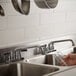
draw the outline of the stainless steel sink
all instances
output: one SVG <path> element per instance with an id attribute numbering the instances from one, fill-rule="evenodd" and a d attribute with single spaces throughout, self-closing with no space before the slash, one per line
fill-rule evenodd
<path id="1" fill-rule="evenodd" d="M 0 65 L 0 76 L 17 76 L 17 65 L 15 64 L 16 65 L 12 64 L 7 64 L 3 65 Z"/>
<path id="2" fill-rule="evenodd" d="M 49 66 L 39 65 L 31 64 L 27 64 L 23 63 L 22 65 L 21 63 L 21 67 L 22 73 L 21 71 L 21 76 L 42 76 L 46 74 L 55 72 L 59 70 L 59 68 Z"/>
<path id="3" fill-rule="evenodd" d="M 5 65 L 0 65 L 0 76 L 44 76 L 46 74 L 52 73 L 57 71 L 60 69 L 58 67 L 50 66 L 43 65 L 39 65 L 28 63 L 15 63 L 11 64 Z M 47 74 L 47 76 L 48 76 L 48 75 Z"/>
<path id="4" fill-rule="evenodd" d="M 26 60 L 28 64 L 29 63 L 30 63 L 38 65 L 42 65 L 46 66 L 44 65 L 48 66 L 52 66 L 53 68 L 53 66 L 59 68 L 59 70 L 55 71 L 52 72 L 48 74 L 42 75 L 40 76 L 53 76 L 59 73 L 67 71 L 71 69 L 75 68 L 75 66 L 65 66 L 65 67 L 60 65 L 55 59 L 53 54 L 49 54 L 47 55 L 43 55 L 32 58 L 30 58 Z M 40 70 L 40 72 L 41 72 L 41 71 Z M 30 76 L 30 75 L 29 74 L 29 76 Z M 36 76 L 36 75 L 35 74 L 35 76 Z M 63 76 L 64 76 L 64 75 L 63 74 Z"/>
<path id="5" fill-rule="evenodd" d="M 61 66 L 61 65 L 56 59 L 54 55 L 55 54 L 49 54 L 47 55 L 43 55 L 31 58 L 30 58 L 25 61 L 29 63 L 40 64 L 45 64 L 52 65 Z"/>

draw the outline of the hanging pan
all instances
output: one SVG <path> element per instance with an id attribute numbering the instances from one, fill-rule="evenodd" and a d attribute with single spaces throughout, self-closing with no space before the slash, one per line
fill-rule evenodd
<path id="1" fill-rule="evenodd" d="M 1 16 L 5 16 L 4 10 L 0 4 L 0 14 Z"/>
<path id="2" fill-rule="evenodd" d="M 27 15 L 29 14 L 30 8 L 30 0 L 12 0 L 12 3 L 16 11 L 17 11 L 22 14 Z"/>
<path id="3" fill-rule="evenodd" d="M 58 2 L 58 0 L 34 0 L 36 4 L 39 8 L 46 8 L 44 9 L 49 8 L 55 8 L 57 6 Z"/>

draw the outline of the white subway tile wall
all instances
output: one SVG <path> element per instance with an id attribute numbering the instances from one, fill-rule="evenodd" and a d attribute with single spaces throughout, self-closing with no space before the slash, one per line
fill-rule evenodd
<path id="1" fill-rule="evenodd" d="M 57 0 L 59 1 L 57 7 L 53 9 L 42 9 L 38 8 L 34 2 L 34 0 L 31 0 L 31 4 L 30 11 L 29 15 L 22 15 L 16 11 L 15 10 L 12 5 L 11 0 L 0 0 L 0 4 L 4 9 L 5 13 L 5 17 L 1 17 L 0 15 L 0 46 L 4 46 L 9 44 L 9 45 L 13 44 L 17 43 L 16 44 L 24 42 L 27 43 L 34 42 L 38 41 L 45 40 L 58 37 L 63 36 L 70 34 L 75 34 L 76 32 L 76 0 Z"/>

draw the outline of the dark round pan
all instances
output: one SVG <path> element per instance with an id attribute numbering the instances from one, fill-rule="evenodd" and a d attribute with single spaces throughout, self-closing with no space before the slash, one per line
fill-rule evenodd
<path id="1" fill-rule="evenodd" d="M 57 6 L 58 2 L 58 0 L 34 0 L 36 4 L 39 8 L 46 8 L 44 9 L 51 8 L 55 8 Z"/>
<path id="2" fill-rule="evenodd" d="M 30 10 L 30 0 L 12 0 L 12 3 L 16 11 L 17 11 L 22 14 L 28 15 Z"/>
<path id="3" fill-rule="evenodd" d="M 0 14 L 1 16 L 5 16 L 4 10 L 0 4 Z"/>
<path id="4" fill-rule="evenodd" d="M 46 0 L 49 7 L 51 8 L 55 8 L 57 6 L 58 2 L 58 0 Z"/>
<path id="5" fill-rule="evenodd" d="M 20 13 L 22 13 L 18 5 L 18 4 L 17 0 L 11 0 L 14 8 L 16 8 L 14 9 Z"/>

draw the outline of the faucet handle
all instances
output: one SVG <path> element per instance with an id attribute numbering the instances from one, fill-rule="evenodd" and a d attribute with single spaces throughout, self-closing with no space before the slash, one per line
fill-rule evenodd
<path id="1" fill-rule="evenodd" d="M 43 45 L 39 45 L 41 46 L 36 47 L 35 51 L 35 55 L 40 54 L 45 54 L 47 50 L 47 45 L 45 44 Z"/>
<path id="2" fill-rule="evenodd" d="M 45 54 L 47 50 L 47 45 L 45 44 L 41 46 L 40 45 L 41 54 Z"/>

